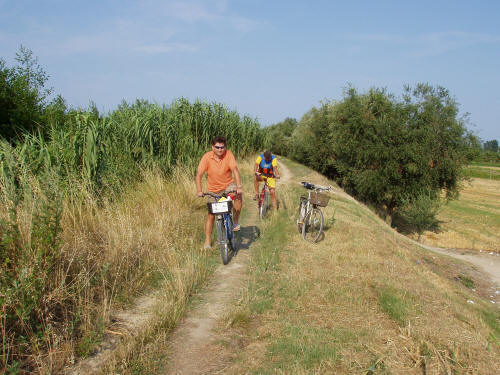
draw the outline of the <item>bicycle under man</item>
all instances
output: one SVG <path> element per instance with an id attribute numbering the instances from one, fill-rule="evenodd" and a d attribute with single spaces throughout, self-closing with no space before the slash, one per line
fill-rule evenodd
<path id="1" fill-rule="evenodd" d="M 270 188 L 268 184 L 268 178 L 280 179 L 280 177 L 273 174 L 266 174 L 258 172 L 255 172 L 256 177 L 263 181 L 264 183 L 260 193 L 257 198 L 258 207 L 259 211 L 259 218 L 264 219 L 269 207 L 269 195 L 272 194 Z M 277 205 L 275 193 L 275 187 L 273 190 L 274 196 L 272 196 L 273 205 L 277 210 Z"/>
<path id="2" fill-rule="evenodd" d="M 230 257 L 236 250 L 236 242 L 233 230 L 233 200 L 237 191 L 231 191 L 227 193 L 216 194 L 211 192 L 204 192 L 202 196 L 209 196 L 215 199 L 215 202 L 207 202 L 208 213 L 215 215 L 216 226 L 219 246 L 222 259 L 224 265 L 228 264 Z"/>

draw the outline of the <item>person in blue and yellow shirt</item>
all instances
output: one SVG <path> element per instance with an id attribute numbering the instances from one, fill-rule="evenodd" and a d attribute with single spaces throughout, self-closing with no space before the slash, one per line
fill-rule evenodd
<path id="1" fill-rule="evenodd" d="M 271 196 L 274 209 L 277 210 L 277 203 L 275 191 L 276 185 L 276 179 L 280 177 L 276 156 L 271 153 L 271 151 L 266 151 L 259 155 L 256 160 L 254 169 L 255 175 L 254 179 L 255 195 L 254 200 L 258 200 L 259 190 L 259 182 L 263 181 L 267 178 L 267 182 Z"/>

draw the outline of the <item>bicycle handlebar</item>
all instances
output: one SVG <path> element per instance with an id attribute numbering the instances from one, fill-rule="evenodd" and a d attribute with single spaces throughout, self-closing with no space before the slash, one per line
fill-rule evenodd
<path id="1" fill-rule="evenodd" d="M 301 183 L 306 189 L 311 190 L 326 191 L 330 191 L 332 187 L 330 186 L 327 187 L 319 185 L 316 185 L 306 181 L 302 181 Z"/>
<path id="2" fill-rule="evenodd" d="M 259 172 L 255 172 L 255 175 L 258 176 L 269 178 L 274 178 L 279 179 L 280 177 L 281 176 L 277 176 L 274 174 L 266 174 Z"/>
<path id="3" fill-rule="evenodd" d="M 236 191 L 234 190 L 231 191 L 222 193 L 220 194 L 221 195 L 210 192 L 205 192 L 201 193 L 204 195 L 201 197 L 210 196 L 216 199 L 220 199 L 222 197 L 226 197 L 231 194 L 234 193 L 236 194 Z"/>

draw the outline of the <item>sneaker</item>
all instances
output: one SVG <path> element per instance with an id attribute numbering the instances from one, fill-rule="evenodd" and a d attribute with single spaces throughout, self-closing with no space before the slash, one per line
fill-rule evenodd
<path id="1" fill-rule="evenodd" d="M 253 198 L 254 201 L 257 201 L 258 199 L 258 194 L 255 194 Z"/>
<path id="2" fill-rule="evenodd" d="M 204 244 L 203 249 L 208 250 L 206 249 L 211 249 L 212 246 L 209 244 Z"/>
<path id="3" fill-rule="evenodd" d="M 240 224 L 234 224 L 233 228 L 233 232 L 240 231 Z"/>

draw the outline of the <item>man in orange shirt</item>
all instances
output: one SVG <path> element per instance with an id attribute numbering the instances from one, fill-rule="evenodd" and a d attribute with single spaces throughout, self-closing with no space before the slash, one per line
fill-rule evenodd
<path id="1" fill-rule="evenodd" d="M 234 222 L 233 231 L 240 231 L 240 226 L 238 223 L 242 205 L 242 187 L 240 175 L 234 156 L 231 151 L 226 149 L 226 137 L 218 136 L 212 140 L 212 150 L 204 154 L 199 163 L 196 176 L 197 196 L 203 197 L 202 182 L 202 177 L 207 172 L 207 187 L 208 191 L 217 194 L 224 192 L 236 191 L 236 197 L 233 204 L 234 212 L 233 218 Z M 209 213 L 205 225 L 205 241 L 204 248 L 211 248 L 211 235 L 215 216 Z"/>

